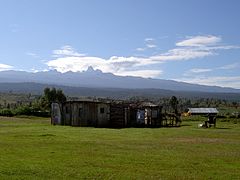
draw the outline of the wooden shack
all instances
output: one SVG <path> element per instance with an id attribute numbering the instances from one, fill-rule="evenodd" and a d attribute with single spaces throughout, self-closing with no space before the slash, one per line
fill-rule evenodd
<path id="1" fill-rule="evenodd" d="M 178 123 L 173 123 L 173 119 L 170 119 L 170 123 L 168 123 L 169 119 L 167 119 L 165 114 L 162 113 L 162 106 L 157 105 L 150 102 L 135 102 L 113 101 L 109 102 L 99 101 L 68 101 L 61 104 L 55 103 L 52 104 L 52 124 L 66 125 L 73 126 L 80 126 L 103 127 L 119 128 L 132 127 L 152 127 L 173 126 Z"/>
<path id="2" fill-rule="evenodd" d="M 51 114 L 57 114 L 53 112 L 55 111 L 56 113 L 56 109 L 60 109 L 59 111 L 61 112 L 60 117 L 57 124 L 75 126 L 84 126 L 101 127 L 105 127 L 109 126 L 110 116 L 110 104 L 105 102 L 93 101 L 67 101 L 67 102 L 60 104 L 59 103 L 59 108 L 57 108 L 57 105 L 52 105 L 52 109 L 53 113 Z M 55 110 L 54 111 L 53 106 L 55 106 Z M 52 122 L 57 122 L 53 120 L 52 120 Z M 55 118 L 56 120 L 56 115 Z"/>

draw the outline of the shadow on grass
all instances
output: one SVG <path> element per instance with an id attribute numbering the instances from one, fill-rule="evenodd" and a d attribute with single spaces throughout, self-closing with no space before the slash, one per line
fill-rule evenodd
<path id="1" fill-rule="evenodd" d="M 170 126 L 154 126 L 156 127 L 152 126 L 154 127 L 148 126 L 137 126 L 123 127 L 102 127 L 98 128 L 100 127 L 93 127 L 99 129 L 101 128 L 113 129 L 128 129 L 132 128 L 143 129 L 154 129 L 169 128 L 180 128 L 183 126 L 181 125 L 182 126 L 174 126 L 168 125 Z M 184 126 L 192 126 L 190 125 L 183 125 Z"/>
<path id="2" fill-rule="evenodd" d="M 53 134 L 50 134 L 46 133 L 48 134 L 44 134 L 38 135 L 43 137 L 52 136 L 57 136 Z"/>
<path id="3" fill-rule="evenodd" d="M 189 124 L 184 124 L 180 126 L 183 126 L 181 127 L 188 126 L 193 126 Z"/>

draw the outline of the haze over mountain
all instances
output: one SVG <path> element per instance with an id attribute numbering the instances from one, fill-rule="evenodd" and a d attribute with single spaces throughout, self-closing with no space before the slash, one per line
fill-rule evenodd
<path id="1" fill-rule="evenodd" d="M 170 80 L 157 79 L 137 77 L 125 76 L 118 76 L 111 73 L 104 73 L 99 70 L 95 70 L 90 66 L 87 71 L 79 72 L 71 72 L 61 73 L 55 70 L 49 71 L 36 72 L 36 73 L 21 71 L 15 71 L 11 70 L 7 71 L 0 71 L 0 83 L 18 83 L 29 82 L 49 84 L 78 87 L 104 88 L 113 88 L 136 89 L 157 89 L 177 91 L 185 91 L 208 92 L 231 93 L 240 93 L 240 89 L 227 88 L 223 87 L 200 85 L 196 84 L 192 84 Z"/>

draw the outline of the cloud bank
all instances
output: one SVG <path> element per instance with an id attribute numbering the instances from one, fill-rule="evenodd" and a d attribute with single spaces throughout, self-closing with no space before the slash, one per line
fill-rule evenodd
<path id="1" fill-rule="evenodd" d="M 240 85 L 240 76 L 214 76 L 208 77 L 210 76 L 204 76 L 205 75 L 201 76 L 188 78 L 182 78 L 176 79 L 174 80 L 190 83 L 205 85 L 214 86 L 228 87 L 237 88 L 239 89 Z"/>
<path id="2" fill-rule="evenodd" d="M 174 80 L 190 83 L 195 83 L 204 85 L 215 86 L 229 87 L 236 88 L 240 89 L 240 76 L 215 76 L 216 75 L 209 76 L 209 72 L 214 73 L 218 72 L 218 74 L 225 74 L 227 73 L 222 73 L 222 71 L 227 72 L 225 71 L 230 71 L 234 69 L 239 69 L 240 65 L 240 63 L 236 62 L 237 63 L 227 64 L 223 66 L 212 67 L 211 69 L 209 68 L 193 68 L 187 71 L 182 75 L 185 77 L 177 79 Z"/>
<path id="3" fill-rule="evenodd" d="M 46 63 L 50 69 L 55 69 L 60 72 L 64 72 L 71 71 L 75 72 L 88 70 L 86 69 L 91 65 L 94 69 L 98 69 L 102 71 L 124 76 L 128 75 L 132 76 L 151 77 L 159 77 L 164 72 L 160 69 L 156 69 L 154 65 L 161 65 L 162 63 L 166 63 L 170 61 L 184 61 L 207 57 L 208 56 L 217 55 L 219 50 L 226 50 L 240 48 L 239 46 L 224 46 L 219 43 L 222 41 L 221 37 L 210 35 L 204 36 L 197 36 L 187 37 L 183 40 L 176 43 L 175 48 L 171 49 L 166 52 L 158 54 L 153 56 L 145 57 L 132 56 L 128 57 L 117 56 L 113 56 L 107 59 L 99 57 L 88 56 L 84 54 L 77 52 L 75 49 L 68 45 L 56 50 L 53 50 L 52 55 L 53 59 Z M 146 38 L 145 40 L 147 48 L 153 48 L 157 47 L 155 44 L 155 40 L 151 38 Z M 194 69 L 195 73 L 211 71 L 208 69 Z M 138 48 L 139 51 L 144 51 L 144 48 Z"/>
<path id="4" fill-rule="evenodd" d="M 12 66 L 5 64 L 1 64 L 0 62 L 0 71 L 4 71 L 13 69 L 13 66 Z"/>

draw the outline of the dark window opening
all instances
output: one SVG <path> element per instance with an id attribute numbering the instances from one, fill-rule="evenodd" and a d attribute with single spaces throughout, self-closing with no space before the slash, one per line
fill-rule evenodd
<path id="1" fill-rule="evenodd" d="M 67 105 L 65 111 L 66 109 L 66 114 L 69 114 L 69 110 L 70 111 L 68 106 Z"/>
<path id="2" fill-rule="evenodd" d="M 81 117 L 82 113 L 82 108 L 79 108 L 79 117 Z"/>
<path id="3" fill-rule="evenodd" d="M 104 108 L 100 108 L 100 113 L 103 114 L 104 112 Z"/>

